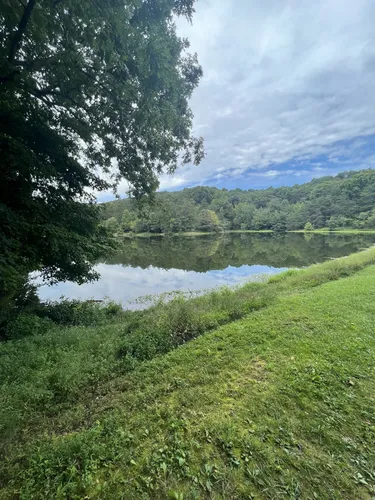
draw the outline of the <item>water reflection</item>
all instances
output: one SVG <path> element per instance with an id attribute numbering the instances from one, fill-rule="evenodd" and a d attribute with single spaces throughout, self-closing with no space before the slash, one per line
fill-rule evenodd
<path id="1" fill-rule="evenodd" d="M 161 237 L 128 239 L 124 241 L 118 254 L 104 260 L 96 266 L 102 278 L 97 282 L 80 286 L 69 282 L 57 284 L 51 287 L 40 287 L 40 295 L 42 299 L 56 300 L 63 296 L 70 298 L 89 299 L 102 299 L 106 297 L 121 303 L 126 307 L 137 307 L 132 303 L 137 297 L 175 291 L 173 290 L 195 291 L 223 285 L 235 285 L 264 274 L 275 273 L 293 267 L 301 267 L 332 258 L 343 256 L 375 243 L 375 235 L 316 235 L 290 234 L 283 235 L 261 234 L 230 234 L 216 237 L 210 235 L 199 237 Z"/>
<path id="2" fill-rule="evenodd" d="M 238 267 L 244 265 L 264 265 L 272 267 L 303 267 L 332 258 L 347 255 L 363 247 L 367 247 L 375 242 L 375 235 L 366 234 L 352 235 L 330 235 L 289 233 L 283 234 L 245 234 L 236 234 L 232 233 L 217 237 L 211 235 L 195 237 L 166 237 L 136 238 L 124 241 L 120 252 L 115 256 L 104 261 L 109 264 L 120 264 L 140 267 L 145 269 L 150 265 L 166 269 L 172 268 L 205 272 L 212 270 L 224 269 L 230 266 Z"/>
<path id="3" fill-rule="evenodd" d="M 78 285 L 68 282 L 49 287 L 41 287 L 40 292 L 41 299 L 57 300 L 62 296 L 84 300 L 89 299 L 102 299 L 106 297 L 121 303 L 125 306 L 131 308 L 137 308 L 138 306 L 134 299 L 148 295 L 153 295 L 175 291 L 194 292 L 224 285 L 234 285 L 246 282 L 249 278 L 277 272 L 283 270 L 264 266 L 242 266 L 238 268 L 230 266 L 224 270 L 210 271 L 203 273 L 178 269 L 164 269 L 151 266 L 146 269 L 138 267 L 125 267 L 118 265 L 99 264 L 97 268 L 101 275 L 101 279 L 97 282 L 89 284 Z"/>

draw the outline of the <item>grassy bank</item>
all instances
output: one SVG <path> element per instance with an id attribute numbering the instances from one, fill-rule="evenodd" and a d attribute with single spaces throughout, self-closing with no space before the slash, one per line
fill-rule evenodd
<path id="1" fill-rule="evenodd" d="M 268 283 L 252 283 L 237 290 L 222 290 L 191 300 L 179 296 L 167 305 L 159 304 L 147 311 L 116 315 L 96 326 L 54 327 L 44 334 L 0 345 L 0 425 L 1 433 L 0 498 L 176 498 L 372 498 L 374 494 L 374 450 L 375 431 L 373 394 L 375 387 L 373 317 L 373 298 L 375 290 L 375 248 L 363 252 L 298 271 L 290 271 L 272 278 Z"/>

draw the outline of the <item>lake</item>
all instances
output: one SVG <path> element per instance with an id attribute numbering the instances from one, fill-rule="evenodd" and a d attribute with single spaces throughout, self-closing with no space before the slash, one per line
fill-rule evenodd
<path id="1" fill-rule="evenodd" d="M 69 282 L 61 283 L 51 286 L 42 285 L 39 289 L 39 295 L 42 300 L 58 300 L 63 296 L 70 299 L 110 299 L 122 304 L 124 308 L 138 308 L 136 301 L 140 297 L 176 291 L 195 292 L 220 286 L 241 284 L 249 280 L 259 279 L 265 275 L 274 274 L 290 268 L 300 268 L 334 258 L 344 256 L 375 244 L 375 235 L 367 234 L 305 234 L 227 233 L 219 236 L 208 235 L 198 236 L 156 236 L 148 238 L 125 238 L 118 253 L 102 260 L 96 267 L 102 277 L 97 282 L 80 285 Z"/>

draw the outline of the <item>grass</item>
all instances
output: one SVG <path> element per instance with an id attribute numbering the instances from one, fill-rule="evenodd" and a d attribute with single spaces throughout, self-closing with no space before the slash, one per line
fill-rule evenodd
<path id="1" fill-rule="evenodd" d="M 167 305 L 159 304 L 149 311 L 112 319 L 109 323 L 93 327 L 56 328 L 48 333 L 0 345 L 1 374 L 0 425 L 1 431 L 0 498 L 29 498 L 188 499 L 199 498 L 262 499 L 275 498 L 372 499 L 375 494 L 375 435 L 374 406 L 375 376 L 374 365 L 375 349 L 373 301 L 375 290 L 375 253 L 375 248 L 298 271 L 289 271 L 264 283 L 250 284 L 236 291 L 225 290 L 190 300 L 179 297 Z"/>

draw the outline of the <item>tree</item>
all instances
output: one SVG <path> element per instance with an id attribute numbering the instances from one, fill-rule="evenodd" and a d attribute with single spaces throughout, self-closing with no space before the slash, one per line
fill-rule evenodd
<path id="1" fill-rule="evenodd" d="M 271 227 L 272 230 L 276 232 L 285 232 L 286 230 L 286 214 L 281 212 L 276 212 L 274 215 L 273 221 Z"/>
<path id="2" fill-rule="evenodd" d="M 203 186 L 198 186 L 193 189 L 189 190 L 189 194 L 193 201 L 199 205 L 206 209 L 211 203 L 215 196 L 216 192 L 220 191 L 214 188 Z"/>
<path id="3" fill-rule="evenodd" d="M 162 192 L 155 195 L 152 211 L 159 211 L 160 226 L 167 232 L 180 232 L 198 229 L 207 218 L 203 210 L 213 210 L 220 219 L 220 229 L 271 229 L 278 231 L 303 229 L 308 220 L 314 228 L 329 227 L 333 229 L 337 227 L 354 227 L 362 229 L 375 227 L 375 213 L 372 209 L 375 203 L 375 170 L 366 170 L 358 172 L 347 172 L 342 176 L 319 178 L 303 185 L 263 190 L 229 190 L 200 186 L 177 192 Z M 124 209 L 129 209 L 135 218 L 139 215 L 136 204 L 127 199 L 108 203 L 103 211 L 103 217 L 108 218 L 114 216 L 119 222 Z M 357 189 L 357 198 L 352 201 L 348 185 Z M 150 209 L 148 213 L 140 216 L 149 227 Z"/>
<path id="4" fill-rule="evenodd" d="M 233 223 L 235 228 L 240 229 L 252 229 L 252 223 L 254 214 L 256 210 L 255 206 L 249 203 L 241 202 L 236 205 L 234 211 L 235 211 L 235 215 Z"/>
<path id="5" fill-rule="evenodd" d="M 119 232 L 120 228 L 120 227 L 115 217 L 111 217 L 103 222 L 102 225 L 107 229 L 110 234 L 114 235 L 115 233 Z"/>
<path id="6" fill-rule="evenodd" d="M 166 225 L 168 232 L 184 232 L 191 231 L 195 229 L 197 224 L 197 219 L 196 210 L 194 205 L 191 200 L 187 199 L 178 204 L 171 204 L 171 215 L 170 219 L 166 223 Z"/>
<path id="7" fill-rule="evenodd" d="M 306 220 L 306 214 L 305 205 L 302 203 L 296 203 L 291 205 L 286 218 L 286 226 L 287 230 L 297 230 L 303 228 Z"/>
<path id="8" fill-rule="evenodd" d="M 314 229 L 313 224 L 312 226 L 311 222 L 308 221 L 305 225 L 304 227 L 304 231 L 313 231 Z"/>
<path id="9" fill-rule="evenodd" d="M 271 229 L 272 225 L 274 221 L 274 213 L 272 212 L 267 208 L 259 208 L 261 209 L 255 211 L 253 219 L 253 225 L 256 230 L 266 230 Z"/>
<path id="10" fill-rule="evenodd" d="M 123 212 L 121 220 L 121 227 L 124 232 L 128 232 L 133 231 L 136 223 L 136 218 L 134 213 L 127 209 L 126 208 Z"/>
<path id="11" fill-rule="evenodd" d="M 329 220 L 327 222 L 328 228 L 331 230 L 333 230 L 346 227 L 348 219 L 342 216 L 331 216 Z"/>
<path id="12" fill-rule="evenodd" d="M 233 221 L 235 216 L 235 212 L 231 203 L 229 202 L 227 192 L 225 195 L 218 198 L 214 198 L 211 203 L 211 207 L 217 214 L 219 218 L 222 222 L 228 229 L 232 229 Z"/>
<path id="13" fill-rule="evenodd" d="M 375 228 L 375 210 L 372 210 L 369 214 L 369 216 L 367 220 L 366 221 L 366 228 L 373 229 Z"/>
<path id="14" fill-rule="evenodd" d="M 155 211 L 151 211 L 148 218 L 148 231 L 152 233 L 163 233 L 165 229 L 165 221 L 166 217 L 164 215 L 163 211 L 159 209 Z"/>
<path id="15" fill-rule="evenodd" d="M 198 223 L 198 229 L 202 231 L 218 231 L 220 228 L 220 223 L 219 219 L 217 215 L 213 210 L 205 209 L 199 214 Z"/>
<path id="16" fill-rule="evenodd" d="M 79 282 L 96 277 L 91 265 L 103 251 L 105 232 L 98 224 L 99 212 L 92 193 L 116 187 L 121 179 L 125 179 L 133 196 L 152 192 L 158 186 L 157 176 L 163 171 L 174 172 L 181 154 L 183 163 L 199 163 L 202 157 L 202 140 L 191 137 L 192 115 L 188 101 L 202 74 L 196 56 L 187 53 L 188 41 L 177 37 L 174 16 L 192 17 L 194 0 L 146 0 L 137 2 L 130 0 L 34 0 L 14 1 L 6 0 L 0 4 L 1 29 L 0 48 L 0 152 L 2 164 L 2 184 L 0 194 L 0 241 L 2 252 L 0 263 L 0 294 L 10 296 L 18 285 L 20 276 L 37 269 L 48 282 L 67 279 Z"/>

